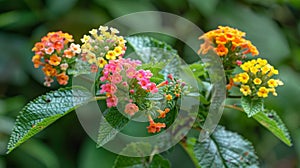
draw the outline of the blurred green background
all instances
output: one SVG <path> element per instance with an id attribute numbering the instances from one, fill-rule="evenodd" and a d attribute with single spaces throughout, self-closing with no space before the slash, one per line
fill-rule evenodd
<path id="1" fill-rule="evenodd" d="M 261 162 L 261 167 L 284 168 L 299 167 L 300 155 L 300 97 L 300 4 L 300 0 L 181 0 L 79 0 L 0 0 L 0 145 L 0 168 L 24 168 L 30 167 L 37 168 L 42 167 L 55 168 L 59 167 L 72 168 L 111 167 L 116 156 L 103 149 L 97 150 L 94 143 L 82 129 L 75 113 L 70 114 L 60 120 L 8 155 L 4 155 L 8 139 L 16 117 L 19 111 L 26 103 L 35 97 L 57 87 L 47 88 L 43 86 L 43 75 L 33 68 L 31 61 L 32 54 L 31 49 L 34 43 L 38 41 L 49 31 L 61 30 L 73 34 L 78 44 L 81 37 L 91 29 L 125 14 L 140 11 L 154 10 L 168 12 L 184 17 L 196 24 L 205 31 L 214 29 L 219 25 L 229 25 L 247 32 L 247 36 L 260 51 L 262 57 L 267 58 L 271 64 L 275 65 L 280 70 L 280 76 L 286 85 L 278 89 L 278 97 L 267 99 L 267 106 L 276 110 L 280 115 L 290 131 L 293 141 L 293 147 L 287 147 L 264 128 L 260 126 L 253 119 L 247 119 L 246 115 L 238 112 L 225 110 L 221 123 L 230 130 L 238 132 L 253 143 Z M 171 159 L 173 167 L 192 167 L 189 159 L 180 147 L 176 146 L 171 152 L 163 154 Z M 183 47 L 179 47 L 180 53 L 184 53 Z"/>

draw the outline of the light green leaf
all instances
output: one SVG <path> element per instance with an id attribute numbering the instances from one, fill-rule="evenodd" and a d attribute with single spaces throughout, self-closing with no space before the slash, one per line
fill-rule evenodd
<path id="1" fill-rule="evenodd" d="M 264 107 L 263 106 L 263 100 L 261 99 L 253 99 L 247 96 L 243 96 L 241 99 L 241 104 L 244 110 L 248 116 L 249 117 L 251 117 L 257 113 L 261 111 L 263 111 Z"/>
<path id="2" fill-rule="evenodd" d="M 72 88 L 65 88 L 50 92 L 44 95 L 40 96 L 34 100 L 28 103 L 21 111 L 19 115 L 16 120 L 15 125 L 8 144 L 8 153 L 39 132 L 60 118 L 64 116 L 78 107 L 83 104 L 90 100 L 92 100 L 92 96 L 89 91 L 81 87 L 74 87 Z"/>
<path id="3" fill-rule="evenodd" d="M 129 119 L 124 116 L 119 112 L 117 108 L 113 107 L 112 108 L 108 108 L 103 114 L 105 116 L 101 118 L 98 134 L 97 143 L 97 147 L 101 147 L 102 146 L 108 142 L 117 135 L 117 134 L 129 121 Z"/>
<path id="4" fill-rule="evenodd" d="M 259 123 L 265 127 L 270 131 L 277 137 L 282 141 L 289 146 L 293 146 L 292 145 L 289 133 L 286 127 L 280 118 L 275 111 L 271 110 L 267 110 L 267 111 L 257 113 L 257 114 L 252 117 L 259 122 Z"/>
<path id="5" fill-rule="evenodd" d="M 224 129 L 224 127 L 218 126 L 213 134 L 208 138 L 201 142 L 196 143 L 194 150 L 195 155 L 198 161 L 201 168 L 223 168 L 228 167 L 232 168 L 247 167 L 258 167 L 258 159 L 254 151 L 252 144 L 247 140 L 246 140 L 241 136 L 236 133 L 231 132 Z"/>

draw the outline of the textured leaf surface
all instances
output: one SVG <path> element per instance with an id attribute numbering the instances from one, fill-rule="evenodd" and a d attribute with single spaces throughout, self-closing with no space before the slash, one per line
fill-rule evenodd
<path id="1" fill-rule="evenodd" d="M 289 146 L 291 146 L 292 145 L 289 133 L 286 127 L 280 118 L 275 111 L 271 110 L 270 111 L 266 111 L 258 113 L 252 117 L 256 120 L 270 131 L 277 137 L 282 141 Z"/>
<path id="2" fill-rule="evenodd" d="M 127 42 L 128 40 L 128 45 L 133 48 L 137 56 L 136 60 L 137 59 L 141 60 L 144 63 L 149 63 L 153 64 L 164 63 L 164 67 L 161 73 L 164 74 L 172 73 L 174 76 L 178 75 L 178 66 L 180 66 L 180 62 L 179 57 L 176 50 L 166 43 L 158 40 L 151 37 L 143 36 L 129 36 L 131 37 L 126 37 Z"/>
<path id="3" fill-rule="evenodd" d="M 231 132 L 224 129 L 224 127 L 218 126 L 215 131 L 210 138 L 205 139 L 203 142 L 199 142 L 195 144 L 194 151 L 195 155 L 198 161 L 201 168 L 221 168 L 228 167 L 232 168 L 241 167 L 258 167 L 258 161 L 251 143 L 236 133 Z"/>
<path id="4" fill-rule="evenodd" d="M 56 91 L 53 91 L 41 96 L 30 102 L 23 108 L 16 120 L 15 125 L 8 144 L 8 153 L 33 136 L 54 122 L 58 119 L 64 116 L 79 106 L 87 102 L 88 100 L 92 100 L 92 96 L 89 91 L 83 88 L 79 87 L 75 87 L 69 88 L 60 89 Z"/>
<path id="5" fill-rule="evenodd" d="M 129 119 L 124 116 L 119 112 L 117 108 L 113 107 L 114 108 L 110 108 L 104 113 L 100 123 L 98 136 L 97 143 L 97 147 L 101 147 L 102 146 L 108 142 L 113 138 L 114 138 L 119 131 L 129 122 Z"/>
<path id="6" fill-rule="evenodd" d="M 251 99 L 250 97 L 244 96 L 243 96 L 241 100 L 241 104 L 248 117 L 251 117 L 257 113 L 261 111 L 263 111 L 263 100 L 261 99 Z"/>

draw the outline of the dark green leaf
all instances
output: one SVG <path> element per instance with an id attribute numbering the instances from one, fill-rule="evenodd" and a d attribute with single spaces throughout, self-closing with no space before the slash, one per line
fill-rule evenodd
<path id="1" fill-rule="evenodd" d="M 270 131 L 277 137 L 282 141 L 289 146 L 291 146 L 292 145 L 289 133 L 286 127 L 280 118 L 275 111 L 271 110 L 267 110 L 269 111 L 260 112 L 253 116 L 253 118 L 259 122 L 259 123 L 265 127 Z"/>
<path id="2" fill-rule="evenodd" d="M 241 136 L 236 133 L 231 132 L 224 129 L 224 127 L 218 126 L 213 134 L 208 138 L 201 142 L 196 143 L 194 150 L 195 155 L 198 161 L 201 168 L 222 168 L 227 167 L 231 168 L 242 167 L 258 167 L 258 161 L 253 148 L 252 144 Z"/>
<path id="3" fill-rule="evenodd" d="M 8 144 L 8 153 L 33 136 L 54 122 L 58 119 L 64 116 L 79 106 L 85 103 L 89 100 L 92 100 L 92 96 L 89 91 L 81 87 L 74 87 L 72 88 L 68 88 L 60 89 L 56 91 L 53 91 L 41 96 L 30 102 L 23 108 L 16 120 L 15 125 Z"/>
<path id="4" fill-rule="evenodd" d="M 108 108 L 104 113 L 104 117 L 102 117 L 100 123 L 98 136 L 97 141 L 97 147 L 101 147 L 102 146 L 108 142 L 113 138 L 114 138 L 119 131 L 129 122 L 129 119 L 124 116 L 119 112 L 117 108 L 113 107 L 112 108 Z"/>
<path id="5" fill-rule="evenodd" d="M 241 99 L 241 104 L 244 110 L 248 116 L 249 117 L 251 117 L 257 113 L 261 111 L 263 111 L 263 100 L 261 99 L 253 99 L 247 96 L 243 96 Z"/>

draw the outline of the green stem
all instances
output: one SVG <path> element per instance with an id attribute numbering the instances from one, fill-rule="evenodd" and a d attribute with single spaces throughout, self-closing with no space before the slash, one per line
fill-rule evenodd
<path id="1" fill-rule="evenodd" d="M 93 98 L 97 101 L 98 100 L 104 100 L 108 98 L 105 96 L 96 96 Z"/>
<path id="2" fill-rule="evenodd" d="M 243 112 L 245 111 L 241 108 L 234 105 L 224 105 L 225 108 L 229 108 L 233 109 Z"/>

